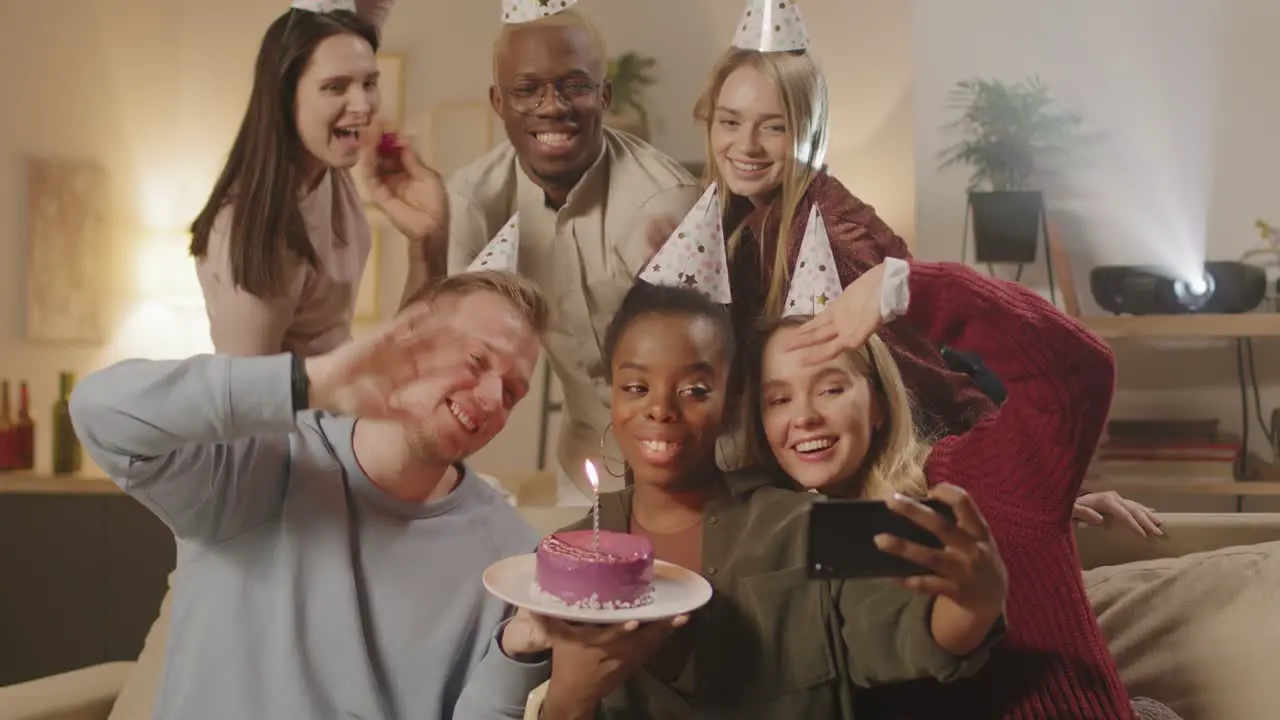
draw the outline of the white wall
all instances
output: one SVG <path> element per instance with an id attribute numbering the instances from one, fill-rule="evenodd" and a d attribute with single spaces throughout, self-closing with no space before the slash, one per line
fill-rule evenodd
<path id="1" fill-rule="evenodd" d="M 914 0 L 913 41 L 918 255 L 932 259 L 959 259 L 967 177 L 963 170 L 936 171 L 936 155 L 950 140 L 940 128 L 953 117 L 945 100 L 955 81 L 975 75 L 1014 81 L 1034 73 L 1044 78 L 1064 104 L 1082 111 L 1087 129 L 1098 136 L 1091 149 L 1077 156 L 1068 172 L 1069 187 L 1047 198 L 1066 228 L 1077 286 L 1087 313 L 1098 311 L 1088 291 L 1088 272 L 1095 264 L 1177 261 L 1201 253 L 1211 259 L 1235 259 L 1258 242 L 1251 225 L 1256 217 L 1280 218 L 1274 170 L 1280 166 L 1280 134 L 1273 129 L 1280 109 L 1280 85 L 1271 78 L 1280 58 L 1273 30 L 1280 25 L 1280 0 L 1069 0 Z M 1115 411 L 1120 416 L 1215 416 L 1228 431 L 1241 427 L 1233 345 L 1220 341 L 1177 350 L 1119 341 L 1120 384 Z M 1280 400 L 1276 385 L 1277 341 L 1255 340 L 1265 416 Z M 1043 264 L 1023 277 L 1044 288 Z M 1267 456 L 1256 422 L 1251 436 Z"/>
<path id="2" fill-rule="evenodd" d="M 803 0 L 803 11 L 831 85 L 834 135 L 831 167 L 854 191 L 872 204 L 929 259 L 956 259 L 959 251 L 965 173 L 936 173 L 947 91 L 957 79 L 976 74 L 1013 79 L 1040 72 L 1064 101 L 1079 107 L 1107 143 L 1079 163 L 1070 205 L 1091 221 L 1071 235 L 1078 284 L 1087 298 L 1087 272 L 1092 262 L 1124 262 L 1190 245 L 1195 217 L 1207 223 L 1207 256 L 1233 258 L 1252 243 L 1250 224 L 1258 216 L 1280 220 L 1273 177 L 1280 155 L 1274 120 L 1280 110 L 1280 86 L 1270 78 L 1278 60 L 1273 28 L 1280 27 L 1280 0 L 1217 2 L 1213 0 L 964 0 Z M 0 63 L 12 69 L 9 110 L 0 120 L 0 154 L 10 171 L 0 174 L 0 237 L 0 377 L 31 379 L 40 428 L 39 460 L 48 467 L 47 407 L 53 402 L 56 369 L 88 371 L 117 356 L 165 353 L 171 330 L 136 314 L 141 289 L 130 274 L 142 246 L 159 238 L 181 247 L 173 232 L 189 221 L 212 182 L 245 105 L 254 53 L 262 33 L 284 0 L 64 0 L 12 7 L 0 29 Z M 118 237 L 104 240 L 113 246 L 111 313 L 122 329 L 106 348 L 74 348 L 31 344 L 22 337 L 24 258 L 22 254 L 19 159 L 29 154 L 100 158 L 112 171 Z M 727 44 L 742 6 L 738 0 L 583 0 L 580 7 L 598 21 L 614 54 L 634 49 L 658 57 L 660 83 L 652 98 L 656 144 L 682 160 L 700 158 L 700 137 L 688 115 L 717 53 Z M 430 110 L 440 103 L 483 100 L 489 77 L 489 43 L 497 29 L 497 1 L 402 0 L 387 31 L 385 49 L 408 56 L 408 129 L 425 138 Z M 1116 407 L 1121 414 L 1215 414 L 1229 430 L 1239 425 L 1232 348 L 1224 345 L 1170 352 L 1127 343 L 1119 345 L 1122 389 Z M 525 470 L 534 462 L 538 397 L 530 397 L 480 464 L 490 470 Z M 385 305 L 393 303 L 402 281 L 401 247 L 389 242 L 382 259 Z M 1256 342 L 1267 410 L 1276 403 L 1276 342 Z M 170 246 L 170 265 L 177 274 L 190 268 Z"/>
<path id="3" fill-rule="evenodd" d="M 201 205 L 222 162 L 247 101 L 255 52 L 265 28 L 287 5 L 286 0 L 63 0 L 11 4 L 0 27 L 0 62 L 11 70 L 8 110 L 0 119 L 0 155 L 9 168 L 0 178 L 0 300 L 0 377 L 31 379 L 39 426 L 38 460 L 48 467 L 47 409 L 54 399 L 57 368 L 88 372 L 107 361 L 133 355 L 174 355 L 195 347 L 175 339 L 163 316 L 140 304 L 148 289 L 138 284 L 132 270 L 144 253 L 175 276 L 191 277 L 181 232 Z M 830 74 L 836 140 L 829 159 L 834 170 L 909 239 L 915 233 L 910 111 L 910 7 L 899 0 L 805 0 L 803 7 L 819 58 Z M 115 192 L 113 207 L 119 229 L 113 245 L 111 321 L 118 326 L 106 347 L 71 348 L 28 343 L 23 336 L 25 258 L 22 250 L 19 159 L 28 154 L 101 159 L 110 169 Z M 612 54 L 633 50 L 657 57 L 659 82 L 650 98 L 657 146 L 681 160 L 702 159 L 701 137 L 691 120 L 692 106 L 716 57 L 728 44 L 744 3 L 737 0 L 583 0 L 579 7 L 599 24 Z M 400 0 L 385 35 L 384 50 L 407 56 L 406 124 L 425 154 L 431 109 L 444 103 L 484 101 L 490 77 L 490 46 L 499 26 L 500 0 Z M 477 461 L 491 471 L 531 469 L 536 454 L 537 396 L 521 406 L 503 437 Z M 403 245 L 392 238 L 381 257 L 383 306 L 393 307 L 403 281 Z M 186 318 L 199 333 L 199 313 Z"/>

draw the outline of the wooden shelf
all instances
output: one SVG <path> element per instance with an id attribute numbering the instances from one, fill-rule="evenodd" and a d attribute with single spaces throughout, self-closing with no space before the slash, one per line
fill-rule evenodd
<path id="1" fill-rule="evenodd" d="M 121 490 L 107 477 L 82 474 L 66 475 L 49 475 L 24 471 L 0 471 L 0 494 L 52 494 L 75 495 L 99 495 L 122 494 Z"/>
<path id="2" fill-rule="evenodd" d="M 1091 478 L 1086 479 L 1083 489 L 1090 492 L 1114 491 L 1126 496 L 1135 493 L 1165 493 L 1187 495 L 1254 496 L 1280 496 L 1280 481 L 1225 481 L 1218 479 L 1204 479 L 1190 478 L 1150 480 L 1143 479 L 1105 478 Z"/>
<path id="3" fill-rule="evenodd" d="M 1079 319 L 1102 338 L 1167 338 L 1220 337 L 1227 338 L 1280 336 L 1280 313 L 1256 312 L 1243 314 L 1196 314 L 1174 315 L 1108 315 L 1086 316 Z"/>

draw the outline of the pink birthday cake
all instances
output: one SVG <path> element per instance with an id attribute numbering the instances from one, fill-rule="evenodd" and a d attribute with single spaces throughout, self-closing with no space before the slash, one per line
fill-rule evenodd
<path id="1" fill-rule="evenodd" d="M 651 603 L 654 559 L 652 545 L 646 537 L 601 530 L 597 549 L 592 529 L 557 533 L 544 537 L 536 550 L 535 590 L 569 606 L 596 609 L 620 609 L 640 607 Z"/>

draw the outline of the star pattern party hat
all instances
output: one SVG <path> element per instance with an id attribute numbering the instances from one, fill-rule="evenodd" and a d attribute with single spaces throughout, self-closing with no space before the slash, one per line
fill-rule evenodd
<path id="1" fill-rule="evenodd" d="M 651 284 L 692 288 L 721 304 L 730 304 L 731 296 L 720 206 L 716 184 L 713 183 L 641 273 L 639 278 Z"/>
<path id="2" fill-rule="evenodd" d="M 503 0 L 503 14 L 502 19 L 504 23 L 513 24 L 533 21 L 549 15 L 555 14 L 577 4 L 578 0 Z"/>
<path id="3" fill-rule="evenodd" d="M 467 268 L 468 272 L 482 271 L 486 270 L 493 271 L 516 272 L 518 264 L 519 236 L 518 212 L 497 233 Z"/>
<path id="4" fill-rule="evenodd" d="M 748 5 L 742 16 L 732 43 L 735 47 L 764 52 L 775 52 L 805 50 L 809 47 L 809 37 L 795 0 L 748 0 Z"/>
<path id="5" fill-rule="evenodd" d="M 356 6 L 355 0 L 293 0 L 291 4 L 292 8 L 310 11 L 317 13 L 325 13 L 342 10 L 343 11 L 356 12 Z"/>
<path id="6" fill-rule="evenodd" d="M 843 292 L 825 224 L 815 202 L 810 214 L 783 310 L 783 316 L 800 315 L 816 315 L 837 299 Z"/>

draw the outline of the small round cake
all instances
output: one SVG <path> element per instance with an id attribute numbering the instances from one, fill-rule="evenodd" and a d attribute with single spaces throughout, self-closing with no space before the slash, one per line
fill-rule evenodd
<path id="1" fill-rule="evenodd" d="M 651 603 L 654 559 L 652 544 L 646 537 L 600 530 L 598 550 L 594 543 L 594 533 L 591 529 L 556 533 L 543 538 L 536 550 L 535 589 L 569 606 L 596 609 L 623 609 L 640 607 Z"/>

